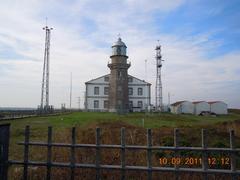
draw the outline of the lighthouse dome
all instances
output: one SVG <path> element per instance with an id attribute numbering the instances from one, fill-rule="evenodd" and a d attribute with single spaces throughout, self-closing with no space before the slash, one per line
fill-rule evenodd
<path id="1" fill-rule="evenodd" d="M 122 46 L 126 47 L 125 43 L 120 39 L 122 38 L 118 38 L 118 41 L 114 42 L 116 43 L 113 43 L 112 47 L 117 46 Z"/>
<path id="2" fill-rule="evenodd" d="M 125 44 L 121 39 L 122 38 L 118 38 L 118 42 L 117 40 L 112 46 L 112 56 L 117 55 L 121 55 L 126 56 L 126 50 L 127 46 Z"/>

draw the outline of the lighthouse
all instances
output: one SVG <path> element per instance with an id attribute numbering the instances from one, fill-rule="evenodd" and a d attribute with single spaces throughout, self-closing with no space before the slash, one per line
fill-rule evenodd
<path id="1" fill-rule="evenodd" d="M 129 107 L 128 86 L 128 68 L 130 67 L 130 63 L 127 62 L 128 56 L 126 55 L 126 51 L 127 47 L 120 37 L 119 37 L 117 41 L 112 46 L 112 53 L 110 57 L 112 61 L 107 65 L 110 69 L 109 88 L 109 111 L 112 112 L 126 113 L 129 111 Z"/>
<path id="2" fill-rule="evenodd" d="M 138 112 L 145 111 L 146 107 L 149 107 L 151 103 L 151 84 L 143 80 L 128 74 L 128 68 L 131 66 L 128 60 L 127 51 L 127 47 L 120 37 L 119 37 L 115 43 L 111 47 L 110 61 L 107 66 L 109 67 L 110 73 L 101 76 L 90 80 L 84 83 L 86 86 L 85 101 L 84 103 L 86 111 L 109 112 L 125 113 L 132 112 Z"/>

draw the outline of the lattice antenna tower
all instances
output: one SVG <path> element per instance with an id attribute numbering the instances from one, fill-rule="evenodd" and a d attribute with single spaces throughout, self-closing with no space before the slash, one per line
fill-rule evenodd
<path id="1" fill-rule="evenodd" d="M 43 71 L 42 84 L 41 99 L 41 103 L 40 108 L 43 109 L 48 109 L 50 108 L 49 103 L 49 64 L 50 66 L 49 62 L 50 58 L 49 59 L 50 51 L 50 38 L 51 30 L 54 28 L 49 28 L 46 23 L 46 26 L 42 29 L 46 31 L 45 43 L 44 60 Z"/>
<path id="2" fill-rule="evenodd" d="M 163 61 L 165 60 L 162 60 L 161 49 L 161 44 L 160 46 L 159 41 L 158 39 L 158 44 L 155 49 L 156 51 L 156 79 L 155 96 L 155 105 L 156 111 L 163 111 L 163 104 L 162 89 L 161 72 L 162 65 L 162 61 Z"/>

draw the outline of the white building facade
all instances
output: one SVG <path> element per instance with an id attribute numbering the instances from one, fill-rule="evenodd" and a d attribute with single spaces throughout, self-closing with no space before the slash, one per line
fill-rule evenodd
<path id="1" fill-rule="evenodd" d="M 203 112 L 210 112 L 210 107 L 209 103 L 208 103 L 204 101 L 195 101 L 197 102 L 193 102 L 194 108 L 194 114 L 197 115 L 201 114 Z"/>
<path id="2" fill-rule="evenodd" d="M 109 74 L 89 81 L 85 83 L 86 87 L 85 104 L 85 110 L 90 111 L 96 111 L 107 112 L 109 107 L 109 80 L 110 76 Z M 150 106 L 151 100 L 151 84 L 130 75 L 128 75 L 128 89 L 129 103 L 128 107 L 130 112 L 142 111 L 146 108 Z"/>
<path id="3" fill-rule="evenodd" d="M 214 101 L 212 102 L 208 102 L 210 106 L 210 112 L 214 113 L 218 115 L 224 115 L 228 114 L 228 111 L 227 104 L 221 101 Z"/>
<path id="4" fill-rule="evenodd" d="M 179 101 L 172 104 L 171 104 L 170 108 L 172 113 L 179 114 L 191 114 L 200 115 L 202 112 L 213 113 L 217 115 L 224 115 L 228 114 L 228 109 L 227 104 L 221 101 L 214 101 L 210 102 L 200 101 L 193 102 L 185 101 Z"/>
<path id="5" fill-rule="evenodd" d="M 179 101 L 174 103 L 172 103 L 170 108 L 172 113 L 179 114 L 193 114 L 194 110 L 194 107 L 192 102 L 186 101 Z"/>

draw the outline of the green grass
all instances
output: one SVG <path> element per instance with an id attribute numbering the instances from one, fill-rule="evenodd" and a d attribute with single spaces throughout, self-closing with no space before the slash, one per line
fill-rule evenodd
<path id="1" fill-rule="evenodd" d="M 31 129 L 31 140 L 46 140 L 47 134 L 47 127 L 52 126 L 54 131 L 62 132 L 61 130 L 75 126 L 79 128 L 87 128 L 93 124 L 95 125 L 100 123 L 115 122 L 122 122 L 139 127 L 143 127 L 143 118 L 144 120 L 144 128 L 153 128 L 168 127 L 172 128 L 177 127 L 193 127 L 210 126 L 219 123 L 232 121 L 240 119 L 240 114 L 236 113 L 231 113 L 228 115 L 224 115 L 216 117 L 201 116 L 189 115 L 177 115 L 168 113 L 156 114 L 135 113 L 131 113 L 126 115 L 120 115 L 112 113 L 92 112 L 72 112 L 74 113 L 54 116 L 42 117 L 35 117 L 16 120 L 6 121 L 0 121 L 0 124 L 9 123 L 11 124 L 11 137 L 10 156 L 16 159 L 21 158 L 22 154 L 17 153 L 22 149 L 18 146 L 16 146 L 17 142 L 23 141 L 24 137 L 24 129 L 26 125 L 30 125 Z"/>
<path id="2" fill-rule="evenodd" d="M 173 146 L 173 137 L 171 133 L 168 133 L 175 127 L 187 127 L 186 129 L 181 131 L 180 144 L 186 146 L 200 146 L 201 142 L 201 135 L 199 130 L 203 127 L 209 126 L 211 130 L 208 132 L 211 139 L 209 143 L 210 147 L 228 147 L 229 143 L 228 142 L 229 138 L 227 132 L 221 131 L 217 132 L 218 123 L 229 122 L 240 119 L 240 113 L 234 111 L 229 114 L 215 117 L 188 115 L 178 115 L 166 113 L 158 114 L 132 113 L 125 115 L 119 115 L 112 113 L 88 112 L 75 112 L 68 114 L 44 117 L 36 117 L 7 121 L 0 121 L 0 124 L 9 123 L 11 124 L 10 153 L 9 160 L 23 160 L 23 146 L 16 145 L 17 143 L 24 140 L 24 129 L 27 124 L 31 126 L 30 141 L 47 141 L 47 126 L 53 126 L 53 142 L 71 142 L 70 127 L 78 126 L 77 133 L 77 142 L 80 138 L 85 143 L 87 139 L 92 142 L 91 138 L 95 139 L 94 130 L 88 128 L 93 128 L 101 124 L 102 129 L 102 133 L 101 135 L 106 144 L 115 144 L 119 136 L 120 132 L 117 128 L 129 124 L 140 128 L 129 136 L 125 137 L 131 142 L 132 138 L 136 143 L 146 143 L 146 136 L 144 135 L 143 120 L 144 118 L 144 128 L 154 128 L 153 139 L 155 138 L 154 143 L 161 143 L 166 146 Z M 46 156 L 47 152 L 46 148 L 38 147 L 31 147 L 29 157 L 31 160 L 40 161 L 46 161 Z M 61 156 L 61 158 L 69 160 L 69 149 L 67 150 L 63 148 L 58 151 L 53 148 L 55 154 L 55 160 Z M 130 154 L 131 163 L 137 162 L 137 160 L 143 160 L 145 156 L 140 158 L 139 154 L 136 156 Z M 106 155 L 105 159 L 110 163 L 109 159 L 112 161 L 110 157 L 117 157 L 117 153 L 112 151 L 112 154 L 102 153 Z M 185 151 L 185 156 L 199 156 L 199 154 Z M 91 151 L 82 151 L 84 157 L 91 157 Z M 158 156 L 165 156 L 170 152 L 157 151 Z M 236 140 L 236 146 L 240 147 L 240 141 L 239 136 Z M 113 124 L 117 125 L 115 129 L 111 132 L 108 129 L 112 127 Z M 104 125 L 100 123 L 107 123 L 110 122 L 114 123 L 112 124 Z M 14 167 L 12 167 L 10 174 L 14 172 Z M 162 127 L 169 127 L 167 128 L 158 129 Z M 61 177 L 63 172 L 61 170 Z M 220 156 L 216 154 L 214 156 Z"/>
<path id="3" fill-rule="evenodd" d="M 144 123 L 146 128 L 157 128 L 165 126 L 166 127 L 171 127 L 194 126 L 211 125 L 213 124 L 226 121 L 231 121 L 235 120 L 240 119 L 240 114 L 235 113 L 231 113 L 228 115 L 223 115 L 215 117 L 206 116 L 184 115 L 177 115 L 168 113 L 156 114 L 135 113 L 131 113 L 126 115 L 120 115 L 112 113 L 94 112 L 74 112 L 74 113 L 62 115 L 43 117 L 35 117 L 22 119 L 18 120 L 4 121 L 0 121 L 0 124 L 11 123 L 12 130 L 19 129 L 23 129 L 26 125 L 30 125 L 33 129 L 45 129 L 49 126 L 53 126 L 55 128 L 61 128 L 77 126 L 80 127 L 84 127 L 91 123 L 114 122 L 121 121 L 137 126 L 141 126 L 144 118 Z"/>
<path id="4" fill-rule="evenodd" d="M 56 130 L 60 130 L 63 128 L 76 126 L 82 128 L 84 128 L 90 124 L 94 123 L 96 124 L 106 122 L 124 122 L 136 126 L 143 126 L 143 118 L 144 120 L 144 127 L 147 128 L 173 127 L 193 127 L 211 125 L 221 122 L 232 121 L 240 119 L 240 114 L 235 113 L 231 113 L 228 115 L 224 115 L 216 117 L 203 116 L 187 115 L 177 115 L 168 113 L 156 114 L 135 113 L 131 113 L 126 115 L 120 115 L 112 113 L 94 112 L 72 112 L 74 113 L 61 115 L 44 117 L 35 117 L 16 120 L 6 121 L 0 121 L 0 124 L 9 123 L 11 124 L 11 136 L 18 139 L 23 137 L 23 131 L 26 125 L 31 125 L 31 131 L 35 131 L 36 136 L 41 134 L 45 136 L 48 126 L 52 126 Z"/>

